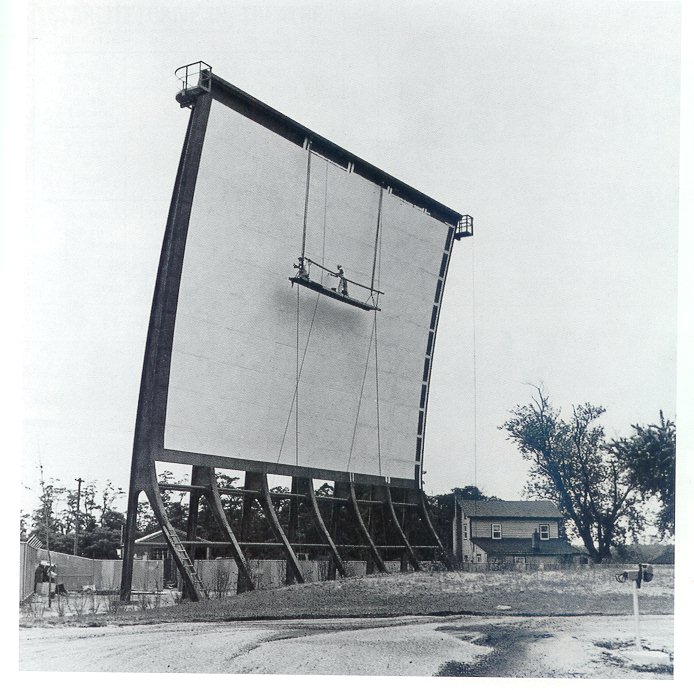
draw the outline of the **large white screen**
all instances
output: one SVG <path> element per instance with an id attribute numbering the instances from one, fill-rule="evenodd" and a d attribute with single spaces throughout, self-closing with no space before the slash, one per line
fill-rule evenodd
<path id="1" fill-rule="evenodd" d="M 380 312 L 365 311 L 289 283 L 302 246 L 308 152 L 217 102 L 213 102 L 198 176 L 182 274 L 172 355 L 165 433 L 166 449 L 331 470 L 413 479 L 421 385 L 434 296 L 448 227 L 393 195 L 383 192 L 379 249 L 376 256 L 375 287 L 385 293 L 379 299 Z M 312 154 L 305 255 L 332 269 L 341 263 L 348 278 L 370 285 L 374 263 L 380 187 Z M 350 286 L 350 295 L 364 300 L 369 292 Z M 313 266 L 310 277 L 321 280 L 322 271 Z M 300 373 L 297 397 L 297 361 Z"/>

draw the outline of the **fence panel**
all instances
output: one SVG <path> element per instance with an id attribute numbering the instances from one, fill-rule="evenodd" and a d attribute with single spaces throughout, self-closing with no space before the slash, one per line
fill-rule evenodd
<path id="1" fill-rule="evenodd" d="M 41 559 L 40 553 L 40 549 L 26 542 L 20 542 L 20 601 L 24 600 L 34 592 L 35 574 L 36 570 Z"/>

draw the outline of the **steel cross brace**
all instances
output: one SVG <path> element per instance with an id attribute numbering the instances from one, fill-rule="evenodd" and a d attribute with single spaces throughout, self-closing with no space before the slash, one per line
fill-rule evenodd
<path id="1" fill-rule="evenodd" d="M 387 568 L 365 524 L 360 511 L 356 495 L 354 482 L 349 482 L 349 494 L 350 504 L 358 526 L 361 532 L 367 541 L 371 554 L 380 573 L 388 573 Z"/>
<path id="2" fill-rule="evenodd" d="M 420 564 L 397 516 L 392 498 L 390 487 L 386 484 L 383 488 L 385 495 L 387 505 L 392 524 L 394 525 L 401 541 L 405 547 L 407 556 L 414 570 L 419 572 L 420 568 Z"/>
<path id="3" fill-rule="evenodd" d="M 330 550 L 332 559 L 336 569 L 343 578 L 347 576 L 345 565 L 340 555 L 321 514 L 316 494 L 314 489 L 312 480 L 308 478 L 297 479 L 298 489 L 308 497 L 312 512 L 315 524 L 325 541 Z"/>
<path id="4" fill-rule="evenodd" d="M 260 495 L 257 499 L 260 503 L 274 533 L 276 537 L 283 545 L 287 558 L 288 571 L 291 571 L 290 583 L 292 579 L 298 583 L 303 584 L 305 580 L 301 570 L 295 553 L 281 525 L 273 504 L 266 473 L 246 472 L 246 487 L 260 491 Z"/>
<path id="5" fill-rule="evenodd" d="M 232 547 L 232 553 L 238 569 L 237 593 L 255 590 L 249 566 L 238 541 L 227 519 L 221 500 L 213 467 L 193 466 L 192 473 L 192 485 L 204 486 L 204 494 L 211 510 L 224 534 Z M 189 518 L 193 513 L 193 492 L 191 498 Z M 197 501 L 195 507 L 195 522 L 197 522 Z M 189 530 L 188 538 L 194 538 L 196 534 L 191 535 Z"/>

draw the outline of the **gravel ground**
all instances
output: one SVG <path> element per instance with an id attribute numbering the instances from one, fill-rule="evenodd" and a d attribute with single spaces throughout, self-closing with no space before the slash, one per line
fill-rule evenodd
<path id="1" fill-rule="evenodd" d="M 613 569 L 522 573 L 413 573 L 366 577 L 285 587 L 195 603 L 164 606 L 161 595 L 153 598 L 159 608 L 148 608 L 150 599 L 136 596 L 128 610 L 116 605 L 116 596 L 104 602 L 75 600 L 67 607 L 74 615 L 47 615 L 40 605 L 24 607 L 20 620 L 20 670 L 67 671 L 378 675 L 605 678 L 672 678 L 674 580 L 671 569 L 657 569 L 655 579 L 640 590 L 644 648 L 667 653 L 662 666 L 635 668 L 624 653 L 634 646 L 631 588 L 615 581 Z"/>
<path id="2" fill-rule="evenodd" d="M 621 653 L 633 644 L 633 619 L 629 616 L 520 617 L 504 616 L 451 616 L 374 619 L 348 619 L 165 624 L 141 626 L 86 628 L 30 628 L 20 630 L 20 671 L 73 671 L 381 675 L 606 678 L 672 678 L 672 664 L 653 668 L 633 668 Z M 673 638 L 673 617 L 668 615 L 642 617 L 644 648 L 666 651 L 672 660 Z"/>

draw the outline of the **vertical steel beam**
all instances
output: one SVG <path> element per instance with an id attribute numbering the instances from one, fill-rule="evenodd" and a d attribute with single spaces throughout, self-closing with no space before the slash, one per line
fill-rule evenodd
<path id="1" fill-rule="evenodd" d="M 245 494 L 242 499 L 241 535 L 241 541 L 249 541 L 250 539 L 252 528 L 252 510 L 254 499 L 251 495 Z M 253 479 L 253 473 L 246 471 L 244 479 L 244 489 L 249 490 L 253 490 L 253 486 L 255 486 Z"/>
<path id="2" fill-rule="evenodd" d="M 129 492 L 127 510 L 126 525 L 123 537 L 123 548 L 121 578 L 120 597 L 121 601 L 129 601 L 132 584 L 137 512 L 140 489 L 132 485 L 131 479 L 131 487 Z"/>
<path id="3" fill-rule="evenodd" d="M 190 492 L 189 507 L 186 532 L 188 541 L 195 541 L 197 538 L 198 514 L 199 510 L 199 502 L 201 494 L 200 490 L 195 489 Z M 187 548 L 190 559 L 194 564 L 197 550 L 195 544 L 190 544 Z M 183 599 L 193 599 L 192 593 L 184 582 L 183 595 Z M 193 467 L 191 475 L 191 484 L 196 484 L 195 479 L 195 467 Z"/>
<path id="4" fill-rule="evenodd" d="M 255 589 L 248 563 L 236 537 L 227 519 L 219 492 L 214 469 L 210 467 L 194 466 L 191 484 L 196 485 L 201 485 L 207 488 L 205 495 L 211 510 L 215 517 L 219 526 L 232 547 L 232 554 L 236 564 L 238 573 L 237 580 L 237 593 L 241 593 Z"/>
<path id="5" fill-rule="evenodd" d="M 192 489 L 189 495 L 189 507 L 186 532 L 188 541 L 195 541 L 197 538 L 198 514 L 199 510 L 199 503 L 201 495 L 201 491 L 197 489 Z M 189 545 L 188 549 L 191 560 L 194 561 L 196 556 L 196 545 Z M 191 484 L 196 485 L 196 466 L 193 466 L 191 476 Z"/>
<path id="6" fill-rule="evenodd" d="M 365 524 L 361 514 L 357 500 L 354 482 L 349 482 L 349 496 L 350 504 L 356 520 L 357 525 L 368 544 L 370 553 L 378 569 L 382 573 L 387 573 L 388 571 L 382 558 Z"/>
<path id="7" fill-rule="evenodd" d="M 296 496 L 292 496 L 289 500 L 289 518 L 287 534 L 289 543 L 296 543 L 297 539 L 299 524 L 299 500 Z M 295 580 L 289 559 L 287 560 L 286 567 L 286 584 L 294 584 Z M 293 476 L 291 480 L 291 494 L 299 494 L 299 483 L 298 478 Z"/>

